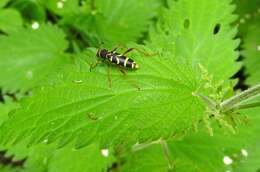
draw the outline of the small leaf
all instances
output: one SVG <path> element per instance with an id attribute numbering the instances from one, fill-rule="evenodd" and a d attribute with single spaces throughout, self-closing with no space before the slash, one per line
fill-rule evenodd
<path id="1" fill-rule="evenodd" d="M 0 7 L 2 7 L 6 5 L 10 0 L 1 0 L 0 3 Z"/>
<path id="2" fill-rule="evenodd" d="M 8 113 L 13 110 L 17 108 L 18 107 L 19 107 L 18 103 L 13 102 L 8 98 L 6 98 L 5 101 L 5 103 L 0 103 L 0 125 L 5 121 L 8 119 Z"/>
<path id="3" fill-rule="evenodd" d="M 13 32 L 17 30 L 22 27 L 23 21 L 22 23 L 22 19 L 20 15 L 16 10 L 12 9 L 0 9 L 0 30 L 8 34 Z"/>
<path id="4" fill-rule="evenodd" d="M 67 57 L 64 51 L 67 47 L 67 43 L 64 38 L 65 36 L 62 31 L 55 27 L 50 25 L 41 25 L 39 29 L 36 30 L 23 28 L 18 30 L 10 35 L 0 37 L 0 61 L 0 67 L 2 71 L 0 75 L 0 84 L 3 88 L 4 92 L 8 90 L 9 91 L 13 92 L 17 90 L 25 91 L 34 87 L 49 73 L 58 69 L 63 65 L 67 63 Z"/>
<path id="5" fill-rule="evenodd" d="M 109 161 L 113 160 L 113 157 L 112 152 L 108 152 L 108 156 L 102 156 L 102 152 L 101 151 L 97 145 L 90 145 L 90 146 L 80 149 L 75 149 L 72 147 L 65 147 L 61 149 L 55 151 L 55 154 L 51 157 L 50 162 L 48 166 L 48 170 L 51 172 L 61 172 L 59 171 L 68 172 L 80 172 L 84 171 L 88 172 L 99 172 L 106 171 L 111 162 Z"/>
<path id="6" fill-rule="evenodd" d="M 109 156 L 107 157 L 102 156 L 101 150 L 99 149 L 98 145 L 93 144 L 89 146 L 82 149 L 75 149 L 70 146 L 69 145 L 65 147 L 60 149 L 56 149 L 55 144 L 49 145 L 44 144 L 40 144 L 30 148 L 20 147 L 18 148 L 25 152 L 26 160 L 23 166 L 22 172 L 44 172 L 47 170 L 51 172 L 57 172 L 64 171 L 62 172 L 70 171 L 77 172 L 86 171 L 101 172 L 107 169 L 110 165 L 114 159 L 113 152 L 110 152 Z M 20 150 L 13 150 L 13 156 Z"/>
<path id="7" fill-rule="evenodd" d="M 31 0 L 16 0 L 15 2 L 14 0 L 12 4 L 11 2 L 11 7 L 15 8 L 19 11 L 20 11 L 22 15 L 26 20 L 31 21 L 35 21 L 42 22 L 44 21 L 46 16 L 45 15 L 45 10 L 41 3 L 37 1 Z"/>
<path id="8" fill-rule="evenodd" d="M 47 8 L 48 9 L 56 14 L 60 15 L 58 16 L 68 17 L 68 16 L 80 13 L 81 11 L 78 0 L 45 0 L 40 0 Z"/>
<path id="9" fill-rule="evenodd" d="M 161 51 L 165 51 L 169 48 L 172 48 L 177 57 L 180 57 L 188 59 L 194 63 L 201 63 L 217 81 L 225 80 L 235 74 L 239 70 L 240 64 L 234 61 L 238 58 L 238 52 L 234 50 L 239 46 L 239 40 L 235 39 L 234 38 L 237 32 L 235 27 L 231 27 L 231 23 L 238 17 L 232 14 L 235 8 L 234 5 L 231 5 L 231 0 L 225 0 L 221 1 L 215 0 L 200 0 L 195 2 L 194 0 L 184 0 L 180 1 L 171 1 L 170 5 L 171 9 L 167 10 L 163 16 L 159 26 L 151 33 L 150 39 L 154 46 L 158 44 L 162 46 Z"/>
<path id="10" fill-rule="evenodd" d="M 260 79 L 260 73 L 258 69 L 259 69 L 260 65 L 260 39 L 258 35 L 260 34 L 260 26 L 259 22 L 260 18 L 260 15 L 258 15 L 258 17 L 254 20 L 249 23 L 248 24 L 248 30 L 247 34 L 244 35 L 244 41 L 242 54 L 245 58 L 245 69 L 248 76 L 247 83 L 248 84 L 252 85 L 257 84 L 260 82 L 259 77 Z"/>
<path id="11" fill-rule="evenodd" d="M 119 0 L 96 0 L 85 4 L 90 6 L 88 10 L 82 9 L 82 11 L 77 13 L 73 16 L 67 16 L 62 23 L 66 23 L 67 25 L 71 25 L 82 33 L 88 38 L 87 41 L 92 40 L 91 45 L 93 46 L 100 47 L 102 42 L 111 47 L 121 44 L 125 45 L 132 41 L 136 41 L 142 36 L 143 32 L 147 31 L 147 26 L 151 23 L 151 19 L 156 16 L 156 9 L 159 7 L 158 0 L 129 0 L 125 1 Z M 66 4 L 68 2 L 64 2 L 64 9 Z"/>
<path id="12" fill-rule="evenodd" d="M 232 167 L 234 171 L 243 172 L 252 171 L 256 171 L 260 169 L 260 151 L 259 147 L 260 143 L 259 137 L 260 129 L 259 123 L 260 123 L 260 107 L 241 111 L 244 115 L 247 115 L 249 119 L 248 121 L 249 121 L 248 125 L 240 129 L 241 134 L 242 133 L 246 133 L 246 135 L 244 134 L 239 136 L 239 140 L 243 140 L 246 142 L 243 147 L 239 150 L 239 156 L 235 162 L 234 163 Z"/>
<path id="13" fill-rule="evenodd" d="M 163 151 L 161 145 L 154 145 L 151 147 L 138 152 L 130 153 L 128 154 L 122 168 L 122 172 L 141 172 L 139 171 L 146 172 L 167 172 L 168 170 L 168 164 L 166 159 L 164 156 Z"/>

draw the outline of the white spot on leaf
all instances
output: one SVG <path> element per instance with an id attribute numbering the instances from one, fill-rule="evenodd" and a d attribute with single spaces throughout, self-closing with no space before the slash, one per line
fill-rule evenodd
<path id="1" fill-rule="evenodd" d="M 102 148 L 101 153 L 104 157 L 108 157 L 109 155 L 109 150 L 107 149 L 103 149 Z"/>
<path id="2" fill-rule="evenodd" d="M 57 8 L 62 9 L 64 6 L 64 2 L 62 1 L 58 1 L 57 4 Z"/>
<path id="3" fill-rule="evenodd" d="M 246 157 L 248 156 L 248 154 L 247 150 L 243 149 L 241 149 L 241 154 Z"/>
<path id="4" fill-rule="evenodd" d="M 34 29 L 35 30 L 39 28 L 39 26 L 40 26 L 38 22 L 33 22 L 31 26 L 33 30 Z"/>
<path id="5" fill-rule="evenodd" d="M 258 45 L 257 48 L 258 51 L 260 51 L 260 45 Z"/>
<path id="6" fill-rule="evenodd" d="M 233 163 L 233 160 L 228 156 L 224 156 L 223 161 L 225 165 L 229 165 Z"/>

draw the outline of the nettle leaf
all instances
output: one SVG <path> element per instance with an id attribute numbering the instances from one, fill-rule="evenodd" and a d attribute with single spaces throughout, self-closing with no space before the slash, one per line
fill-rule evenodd
<path id="1" fill-rule="evenodd" d="M 102 40 L 111 42 L 116 43 L 125 43 L 131 41 L 136 41 L 140 37 L 141 33 L 145 31 L 150 21 L 150 19 L 156 15 L 156 9 L 158 5 L 157 0 L 145 0 L 141 1 L 137 0 L 130 0 L 126 1 L 116 0 L 97 0 L 96 3 L 97 13 L 101 13 L 101 15 L 97 15 L 96 22 L 98 29 L 98 33 L 101 39 Z"/>
<path id="2" fill-rule="evenodd" d="M 127 76 L 122 75 L 115 67 L 111 74 L 112 87 L 109 88 L 107 72 L 105 66 L 98 68 L 100 72 L 88 72 L 89 68 L 86 64 L 87 72 L 76 72 L 70 67 L 64 74 L 60 74 L 60 82 L 57 83 L 34 92 L 34 95 L 26 101 L 22 102 L 22 108 L 18 110 L 11 116 L 9 121 L 2 126 L 1 131 L 1 142 L 7 144 L 12 144 L 28 138 L 30 144 L 32 144 L 44 141 L 51 142 L 60 138 L 60 142 L 61 146 L 76 137 L 76 146 L 79 147 L 99 139 L 103 147 L 104 146 L 112 143 L 117 144 L 121 143 L 132 144 L 137 141 L 144 141 L 150 139 L 155 139 L 161 137 L 169 137 L 176 132 L 180 133 L 190 128 L 200 119 L 203 114 L 203 108 L 199 101 L 192 94 L 197 88 L 199 84 L 199 76 L 196 71 L 189 65 L 170 56 L 156 56 L 144 59 L 139 53 L 135 53 L 139 63 L 142 64 L 142 69 L 135 71 L 129 71 Z M 94 56 L 95 52 L 89 55 L 89 58 Z M 17 126 L 20 130 L 16 130 Z"/>
<path id="3" fill-rule="evenodd" d="M 2 165 L 9 166 L 14 166 L 15 162 L 25 160 L 22 162 L 20 162 L 20 165 L 16 164 L 14 168 L 20 171 L 25 172 L 44 172 L 47 170 L 52 172 L 67 171 L 73 171 L 77 172 L 86 171 L 102 172 L 109 168 L 114 160 L 114 152 L 110 149 L 100 149 L 98 144 L 92 144 L 88 146 L 81 149 L 75 149 L 74 146 L 68 145 L 62 148 L 57 149 L 56 143 L 47 145 L 43 143 L 33 146 L 28 148 L 23 144 L 18 145 L 8 148 L 8 150 L 2 158 L 11 159 L 12 162 L 7 163 Z M 1 166 L 1 160 L 0 165 Z"/>
<path id="4" fill-rule="evenodd" d="M 260 108 L 252 108 L 254 109 L 250 109 L 241 111 L 241 113 L 248 116 L 248 121 L 249 121 L 246 127 L 240 128 L 241 133 L 238 138 L 245 141 L 246 142 L 239 152 L 235 152 L 237 156 L 233 156 L 234 162 L 232 165 L 233 170 L 236 171 L 241 172 L 254 171 L 258 171 L 260 168 L 260 148 L 259 150 L 260 141 L 259 137 L 260 129 L 259 122 L 260 124 Z"/>
<path id="5" fill-rule="evenodd" d="M 126 158 L 121 170 L 123 172 L 141 172 L 139 171 L 146 172 L 167 172 L 168 170 L 168 162 L 164 155 L 163 149 L 162 149 L 161 145 L 157 145 L 152 145 L 151 147 L 141 150 L 143 151 L 132 152 L 134 153 L 129 153 Z"/>
<path id="6" fill-rule="evenodd" d="M 260 1 L 256 0 L 252 0 L 249 4 L 247 1 L 243 0 L 236 0 L 233 2 L 235 2 L 237 7 L 236 12 L 237 13 L 239 14 L 239 18 L 237 21 L 239 28 L 239 35 L 242 39 L 243 41 L 244 36 L 248 34 L 249 30 L 247 29 L 251 28 L 247 26 L 258 23 L 259 19 L 259 11 Z"/>
<path id="7" fill-rule="evenodd" d="M 15 8 L 20 11 L 22 15 L 26 20 L 33 21 L 39 21 L 43 22 L 44 21 L 46 16 L 45 15 L 45 10 L 41 3 L 39 1 L 31 0 L 16 0 L 11 3 L 11 7 Z"/>
<path id="8" fill-rule="evenodd" d="M 40 0 L 49 10 L 60 16 L 61 16 L 65 17 L 70 15 L 79 13 L 81 9 L 79 5 L 79 1 L 77 0 L 68 0 L 64 1 L 58 0 Z"/>
<path id="9" fill-rule="evenodd" d="M 0 3 L 0 7 L 2 7 L 6 5 L 9 1 L 10 0 L 1 0 Z"/>
<path id="10" fill-rule="evenodd" d="M 113 161 L 113 157 L 109 151 L 108 152 L 105 149 L 102 156 L 102 152 L 97 145 L 91 145 L 89 146 L 81 149 L 77 149 L 77 150 L 72 147 L 65 147 L 61 149 L 55 151 L 55 152 L 51 159 L 49 160 L 50 162 L 48 166 L 48 170 L 51 172 L 59 172 L 61 171 L 66 172 L 70 172 L 72 171 L 77 172 L 88 171 L 99 172 L 106 171 L 106 170 L 110 164 L 112 159 Z M 68 165 L 63 165 L 66 164 Z"/>
<path id="11" fill-rule="evenodd" d="M 151 23 L 151 19 L 156 16 L 156 10 L 159 5 L 158 0 L 141 0 L 143 1 L 135 0 L 130 0 L 126 1 L 118 0 L 94 0 L 96 1 L 86 3 L 82 8 L 81 12 L 74 16 L 65 18 L 63 22 L 71 25 L 82 33 L 88 38 L 87 40 L 91 39 L 93 41 L 89 44 L 96 46 L 100 46 L 100 43 L 103 42 L 109 46 L 114 46 L 117 44 L 125 44 L 132 41 L 137 41 L 141 37 L 143 32 L 147 31 L 147 26 Z M 64 2 L 64 9 L 66 4 L 68 2 Z"/>
<path id="12" fill-rule="evenodd" d="M 10 35 L 0 37 L 0 55 L 1 53 L 0 62 L 0 67 L 2 71 L 0 75 L 0 84 L 3 88 L 5 93 L 7 90 L 12 92 L 18 90 L 25 91 L 32 88 L 36 86 L 38 82 L 42 80 L 49 73 L 56 70 L 61 66 L 67 63 L 67 57 L 64 51 L 67 47 L 67 43 L 64 38 L 65 36 L 62 31 L 55 27 L 50 25 L 41 25 L 39 29 L 36 30 L 23 28 L 18 30 Z"/>
<path id="13" fill-rule="evenodd" d="M 258 10 L 260 5 L 260 1 L 256 0 L 251 0 L 249 4 L 248 1 L 244 0 L 234 0 L 234 4 L 235 3 L 237 7 L 236 11 L 242 18 L 246 19 L 251 18 L 256 12 L 257 14 L 257 10 Z"/>
<path id="14" fill-rule="evenodd" d="M 243 114 L 249 115 L 248 123 L 239 126 L 238 133 L 236 134 L 226 133 L 214 127 L 214 135 L 210 136 L 202 131 L 195 133 L 187 134 L 185 137 L 178 140 L 174 140 L 168 141 L 168 146 L 170 154 L 170 160 L 166 157 L 161 144 L 153 145 L 132 153 L 127 156 L 122 170 L 127 172 L 130 166 L 132 171 L 167 171 L 169 168 L 169 160 L 175 171 L 192 171 L 190 172 L 199 171 L 211 172 L 214 171 L 225 171 L 229 170 L 234 171 L 256 171 L 259 167 L 259 134 L 260 130 L 259 123 L 260 117 L 257 115 L 259 111 L 252 110 L 250 111 L 244 111 Z M 228 157 L 232 160 L 231 164 L 224 164 L 224 157 Z"/>
<path id="15" fill-rule="evenodd" d="M 102 146 L 121 143 L 132 144 L 137 141 L 141 142 L 156 139 L 163 137 L 167 138 L 174 134 L 179 134 L 190 128 L 200 120 L 203 115 L 203 107 L 196 97 L 191 95 L 201 84 L 200 73 L 196 67 L 196 56 L 187 56 L 187 60 L 183 59 L 181 55 L 174 56 L 175 50 L 174 43 L 175 39 L 180 40 L 180 37 L 175 37 L 169 34 L 169 38 L 163 34 L 152 40 L 151 46 L 155 52 L 162 50 L 155 47 L 156 43 L 160 44 L 162 41 L 161 37 L 169 40 L 169 45 L 167 50 L 149 58 L 145 58 L 139 53 L 132 53 L 131 56 L 137 60 L 141 67 L 139 70 L 127 72 L 127 76 L 122 76 L 115 67 L 111 74 L 111 89 L 109 85 L 106 65 L 101 66 L 94 72 L 88 72 L 87 62 L 85 72 L 76 72 L 72 69 L 68 69 L 65 73 L 60 75 L 60 82 L 56 82 L 51 86 L 44 87 L 36 93 L 33 97 L 22 103 L 22 108 L 18 110 L 2 127 L 1 143 L 12 144 L 28 138 L 28 144 L 33 144 L 44 141 L 52 142 L 59 138 L 61 146 L 77 137 L 76 146 L 80 147 L 96 140 L 100 141 Z M 224 21 L 233 19 L 228 1 L 222 4 L 214 3 L 201 0 L 207 6 L 213 5 L 212 9 L 219 9 L 218 13 L 225 14 Z M 170 10 L 166 11 L 166 15 L 183 10 L 182 6 L 190 2 L 189 11 L 196 10 L 199 3 L 193 1 L 180 1 Z M 207 58 L 214 66 L 218 65 L 220 69 L 224 63 L 220 63 L 213 55 Z M 203 49 L 214 49 L 215 43 L 207 43 L 200 51 L 202 53 Z M 223 31 L 218 32 L 223 34 L 232 30 L 227 23 L 225 28 L 223 23 Z M 226 80 L 229 77 L 225 71 L 219 73 L 215 70 L 214 74 L 218 75 L 223 74 Z M 225 35 L 226 41 L 236 44 L 236 41 L 232 41 L 232 37 Z M 96 52 L 87 52 L 87 58 L 94 57 Z M 212 28 L 207 34 L 210 38 L 214 37 Z M 206 7 L 198 11 L 203 14 L 205 14 Z M 220 36 L 223 39 L 215 40 L 220 45 L 224 38 Z M 182 36 L 186 39 L 192 41 L 191 37 Z M 170 23 L 169 28 L 173 28 L 174 23 Z M 200 15 L 203 16 L 208 21 L 207 15 Z M 194 17 L 193 22 L 205 20 L 196 20 Z M 187 34 L 192 34 L 192 29 Z M 229 54 L 235 54 L 233 50 Z M 19 130 L 14 129 L 19 126 Z M 198 47 L 189 47 L 193 49 Z"/>
<path id="16" fill-rule="evenodd" d="M 9 34 L 9 33 L 13 32 L 22 27 L 23 21 L 22 23 L 22 19 L 18 11 L 17 11 L 13 9 L 0 9 L 0 30 L 5 33 Z"/>
<path id="17" fill-rule="evenodd" d="M 239 153 L 246 141 L 244 140 L 241 141 L 241 138 L 235 138 L 240 135 L 225 134 L 216 132 L 212 138 L 208 134 L 200 133 L 189 135 L 180 141 L 175 141 L 169 142 L 169 147 L 171 154 L 174 158 L 173 163 L 176 164 L 176 168 L 180 171 L 209 171 L 207 172 L 216 171 L 223 171 L 227 170 L 227 166 L 224 164 L 223 159 L 226 156 L 233 155 L 229 152 Z"/>
<path id="18" fill-rule="evenodd" d="M 241 151 L 241 153 L 239 161 L 234 163 L 233 167 L 234 171 L 241 172 L 255 171 L 259 171 L 260 169 L 260 164 L 259 166 L 260 160 L 260 151 L 259 147 L 260 143 L 258 139 L 258 142 L 252 143 L 252 145 L 248 145 L 247 149 L 243 149 L 243 155 Z M 258 136 L 259 138 L 259 135 Z"/>
<path id="19" fill-rule="evenodd" d="M 1 172 L 19 172 L 19 170 L 11 167 L 7 167 L 0 165 L 0 168 Z"/>
<path id="20" fill-rule="evenodd" d="M 75 149 L 69 145 L 60 149 L 56 149 L 55 144 L 49 145 L 44 144 L 40 144 L 29 148 L 26 148 L 27 152 L 26 156 L 27 158 L 23 166 L 22 172 L 44 172 L 47 170 L 51 172 L 69 171 L 73 171 L 77 172 L 86 171 L 101 172 L 107 169 L 110 165 L 113 159 L 114 159 L 112 154 L 108 149 L 108 154 L 102 155 L 102 152 L 96 144 L 88 145 L 90 146 L 80 149 Z"/>
<path id="21" fill-rule="evenodd" d="M 174 47 L 176 56 L 186 58 L 196 63 L 199 62 L 208 69 L 210 74 L 213 74 L 215 79 L 220 80 L 225 80 L 237 72 L 240 66 L 239 63 L 235 63 L 235 61 L 238 57 L 238 52 L 234 51 L 239 46 L 239 41 L 234 39 L 237 32 L 236 28 L 231 27 L 231 23 L 235 21 L 236 16 L 232 14 L 235 8 L 234 5 L 231 5 L 231 0 L 225 0 L 221 1 L 215 0 L 210 1 L 206 0 L 192 1 L 194 0 L 184 0 L 180 1 L 173 1 L 170 3 L 171 9 L 166 11 L 163 19 L 154 34 L 152 34 L 151 39 L 155 46 L 160 43 L 163 51 L 169 47 Z M 163 36 L 157 32 L 165 34 Z M 170 40 L 175 40 L 174 43 Z"/>
<path id="22" fill-rule="evenodd" d="M 19 147 L 16 149 L 22 150 L 24 153 L 23 157 L 20 158 L 26 158 L 26 160 L 23 166 L 22 172 L 43 172 L 49 169 L 48 168 L 48 167 L 51 162 L 50 159 L 53 155 L 57 149 L 56 149 L 54 145 L 39 144 L 29 148 L 27 147 Z M 12 150 L 14 147 L 11 148 L 13 156 L 14 154 L 16 157 L 19 152 L 16 150 Z M 66 155 L 69 156 L 71 155 Z"/>
<path id="23" fill-rule="evenodd" d="M 18 107 L 19 107 L 18 103 L 14 102 L 9 98 L 5 98 L 5 102 L 4 103 L 0 103 L 0 125 L 5 121 L 8 119 L 8 113 L 14 109 Z"/>
<path id="24" fill-rule="evenodd" d="M 260 15 L 257 15 L 259 16 L 249 23 L 248 24 L 248 29 L 247 27 L 248 32 L 244 35 L 244 41 L 242 54 L 245 58 L 245 66 L 247 75 L 249 75 L 248 80 L 247 78 L 247 83 L 251 85 L 256 84 L 260 82 L 259 77 L 260 79 L 260 73 L 258 69 L 259 69 L 260 65 L 260 39 L 258 35 L 260 34 L 260 25 L 259 23 Z"/>
<path id="25" fill-rule="evenodd" d="M 185 171 L 189 172 L 200 171 L 210 172 L 215 171 L 223 171 L 227 168 L 223 161 L 224 156 L 228 155 L 229 149 L 236 150 L 238 153 L 243 146 L 240 142 L 233 142 L 235 141 L 240 141 L 234 137 L 226 135 L 227 136 L 215 135 L 214 137 L 210 137 L 209 135 L 201 133 L 195 133 L 197 134 L 188 135 L 182 140 L 176 141 L 172 141 L 168 142 L 168 146 L 170 151 L 170 155 L 171 157 L 170 161 L 175 171 Z M 135 172 L 142 171 L 160 171 L 165 172 L 169 170 L 169 161 L 163 150 L 162 146 L 158 144 L 133 153 L 128 155 L 126 159 L 123 167 L 123 171 L 137 171 Z"/>

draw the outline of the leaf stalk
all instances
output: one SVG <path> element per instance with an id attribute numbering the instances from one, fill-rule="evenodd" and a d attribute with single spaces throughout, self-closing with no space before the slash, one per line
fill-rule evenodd
<path id="1" fill-rule="evenodd" d="M 242 109 L 253 107 L 259 106 L 260 102 L 259 103 L 255 103 L 250 105 L 249 104 L 245 105 L 240 105 L 244 102 L 254 98 L 260 96 L 260 84 L 257 85 L 252 87 L 247 90 L 244 91 L 224 101 L 220 104 L 220 108 L 222 112 L 226 112 L 235 109 L 239 109 L 244 108 Z"/>

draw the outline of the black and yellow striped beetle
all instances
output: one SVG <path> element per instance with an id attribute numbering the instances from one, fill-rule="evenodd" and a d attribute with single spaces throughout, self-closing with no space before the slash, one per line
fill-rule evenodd
<path id="1" fill-rule="evenodd" d="M 122 54 L 117 53 L 116 50 L 118 48 L 116 48 L 111 51 L 105 50 L 107 49 L 102 49 L 98 50 L 96 56 L 108 61 L 109 62 L 113 64 L 115 64 L 125 68 L 134 69 L 138 69 L 139 67 L 139 65 L 132 59 L 126 56 L 126 54 L 133 50 L 134 50 L 134 48 L 130 48 L 125 52 Z"/>
<path id="2" fill-rule="evenodd" d="M 116 52 L 117 48 L 116 48 L 111 51 L 110 51 L 106 49 L 99 49 L 96 54 L 97 57 L 103 59 L 101 60 L 106 61 L 110 64 L 114 64 L 118 66 L 121 72 L 125 75 L 126 75 L 126 73 L 123 69 L 123 68 L 136 70 L 137 69 L 139 68 L 139 65 L 132 59 L 125 55 L 133 50 L 136 50 L 140 52 L 142 52 L 142 51 L 135 48 L 130 48 L 126 50 L 123 54 L 118 54 L 120 53 Z M 102 62 L 98 60 L 98 61 L 90 66 L 90 71 L 98 65 L 98 64 Z M 108 75 L 109 87 L 111 87 L 111 76 L 109 68 L 108 69 Z M 135 86 L 136 87 L 139 89 L 139 87 Z M 135 85 L 134 83 L 133 85 Z"/>
<path id="3" fill-rule="evenodd" d="M 103 59 L 101 60 L 106 61 L 110 64 L 114 64 L 120 67 L 120 71 L 125 75 L 126 75 L 126 73 L 123 69 L 123 68 L 136 70 L 137 69 L 139 68 L 139 65 L 132 59 L 125 55 L 133 50 L 135 50 L 139 52 L 144 54 L 146 56 L 150 56 L 152 55 L 135 48 L 130 48 L 126 50 L 123 54 L 118 54 L 120 53 L 116 52 L 117 48 L 115 48 L 111 51 L 110 51 L 106 49 L 99 49 L 96 54 L 97 57 Z M 98 65 L 98 64 L 102 62 L 98 60 L 98 61 L 90 66 L 90 71 Z M 108 71 L 108 75 L 109 87 L 111 87 L 111 78 L 109 70 Z M 132 84 L 136 87 L 140 90 L 140 88 L 134 84 Z"/>

